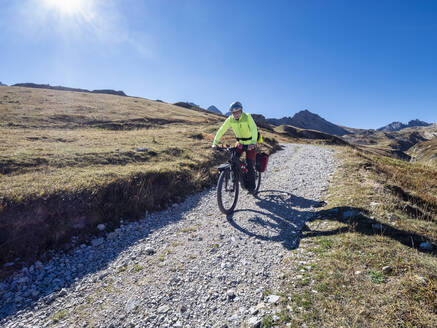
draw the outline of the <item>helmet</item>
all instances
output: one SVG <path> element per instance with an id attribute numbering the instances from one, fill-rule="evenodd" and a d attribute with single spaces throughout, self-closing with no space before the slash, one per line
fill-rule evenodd
<path id="1" fill-rule="evenodd" d="M 236 112 L 240 110 L 242 110 L 242 108 L 243 108 L 241 103 L 237 101 L 235 102 L 233 102 L 230 106 L 230 112 Z"/>

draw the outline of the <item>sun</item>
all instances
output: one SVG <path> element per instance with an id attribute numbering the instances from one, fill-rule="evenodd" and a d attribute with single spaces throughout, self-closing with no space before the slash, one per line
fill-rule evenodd
<path id="1" fill-rule="evenodd" d="M 86 0 L 44 0 L 44 3 L 47 8 L 53 10 L 57 11 L 59 14 L 71 16 L 75 15 L 83 11 L 85 6 L 86 6 Z"/>

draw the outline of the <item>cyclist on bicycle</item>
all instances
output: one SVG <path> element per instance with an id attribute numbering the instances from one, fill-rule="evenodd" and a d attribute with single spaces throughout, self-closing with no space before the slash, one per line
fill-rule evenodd
<path id="1" fill-rule="evenodd" d="M 240 157 L 243 152 L 246 152 L 246 162 L 248 171 L 247 178 L 247 188 L 250 193 L 253 193 L 255 188 L 255 174 L 254 167 L 256 156 L 256 146 L 258 135 L 257 127 L 251 115 L 242 111 L 243 108 L 240 102 L 237 101 L 232 103 L 229 110 L 233 114 L 227 118 L 216 134 L 212 147 L 215 149 L 218 145 L 219 140 L 230 127 L 231 127 L 236 136 L 237 142 L 237 151 Z"/>

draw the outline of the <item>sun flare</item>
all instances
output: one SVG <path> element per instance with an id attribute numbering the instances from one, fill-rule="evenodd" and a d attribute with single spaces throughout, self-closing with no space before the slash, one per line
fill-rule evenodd
<path id="1" fill-rule="evenodd" d="M 85 6 L 86 6 L 86 0 L 44 0 L 44 3 L 47 8 L 50 9 L 54 10 L 63 15 L 74 15 L 83 11 Z"/>

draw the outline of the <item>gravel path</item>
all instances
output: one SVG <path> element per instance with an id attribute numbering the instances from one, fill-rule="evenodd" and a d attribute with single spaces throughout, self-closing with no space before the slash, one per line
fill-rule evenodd
<path id="1" fill-rule="evenodd" d="M 90 245 L 80 245 L 67 254 L 59 254 L 45 264 L 37 262 L 0 284 L 0 326 L 9 327 L 136 327 L 231 327 L 245 325 L 256 326 L 270 305 L 279 300 L 273 295 L 267 297 L 265 292 L 278 289 L 282 259 L 288 251 L 298 247 L 301 228 L 320 204 L 321 198 L 337 165 L 331 149 L 309 145 L 285 145 L 283 150 L 271 156 L 268 171 L 264 174 L 259 194 L 255 197 L 242 190 L 235 213 L 227 217 L 219 212 L 214 188 L 192 196 L 184 202 L 162 212 L 149 214 L 142 221 L 126 224 L 100 238 L 94 239 Z"/>

